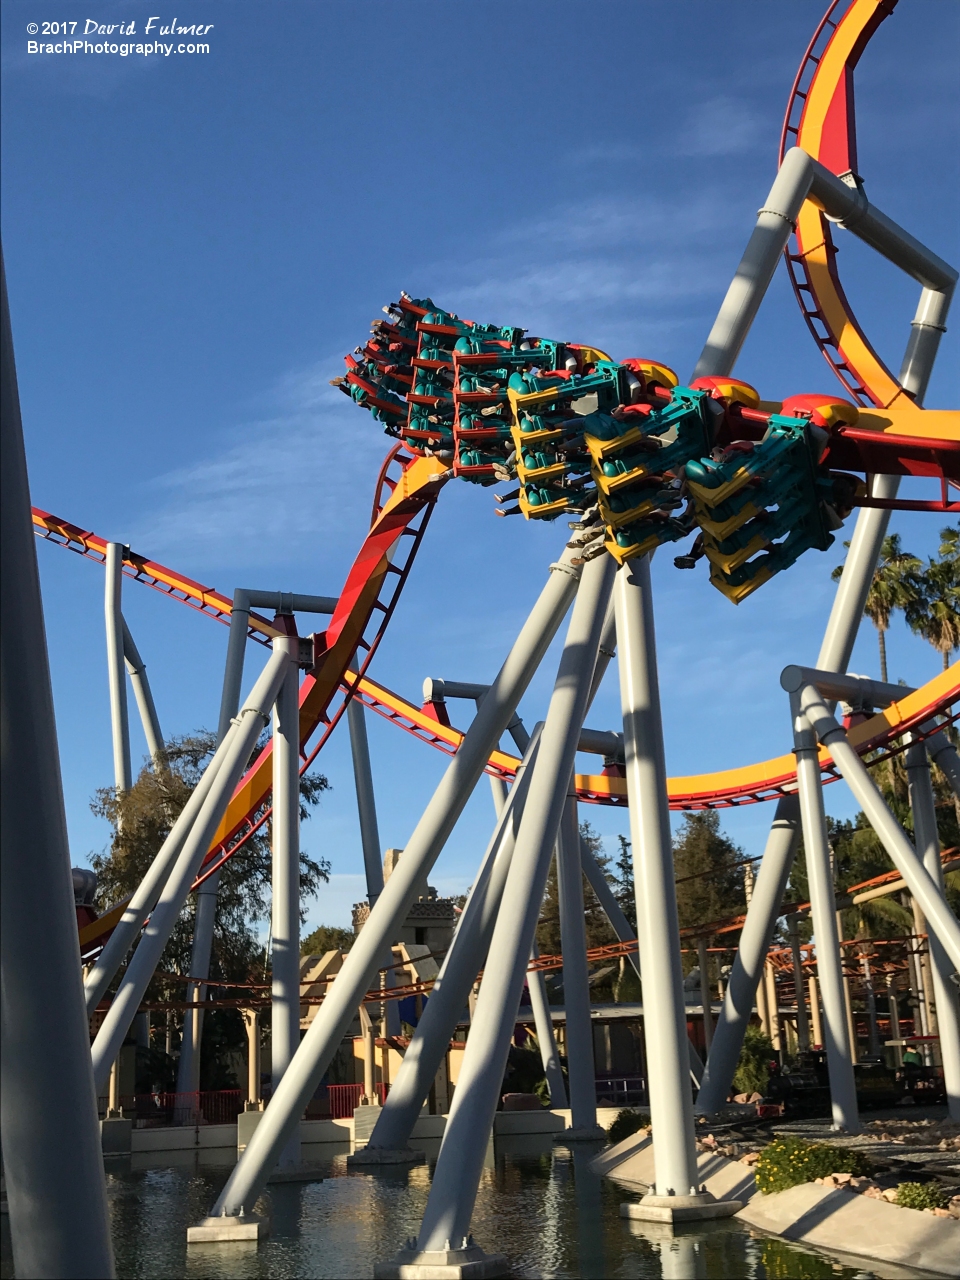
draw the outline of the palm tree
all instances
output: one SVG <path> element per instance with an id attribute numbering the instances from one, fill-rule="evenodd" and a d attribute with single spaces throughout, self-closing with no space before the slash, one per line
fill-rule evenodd
<path id="1" fill-rule="evenodd" d="M 907 609 L 914 606 L 921 593 L 917 577 L 922 563 L 917 557 L 902 549 L 899 534 L 891 534 L 884 539 L 876 571 L 867 595 L 864 612 L 877 628 L 881 679 L 886 684 L 888 680 L 885 635 L 889 627 L 891 614 L 897 609 Z M 840 578 L 844 566 L 838 566 L 832 573 L 833 581 Z"/>
<path id="2" fill-rule="evenodd" d="M 938 559 L 930 558 L 926 568 L 916 575 L 919 591 L 905 607 L 906 620 L 913 631 L 931 644 L 942 655 L 943 669 L 947 671 L 951 653 L 960 646 L 960 528 L 948 527 L 942 530 Z"/>

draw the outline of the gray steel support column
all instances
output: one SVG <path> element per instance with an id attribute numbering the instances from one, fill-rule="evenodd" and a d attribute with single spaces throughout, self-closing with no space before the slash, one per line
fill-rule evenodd
<path id="1" fill-rule="evenodd" d="M 860 193 L 848 188 L 796 147 L 786 155 L 693 375 L 730 373 L 788 240 L 792 223 L 808 195 L 834 216 L 846 217 L 852 230 L 918 279 L 924 287 L 900 373 L 900 383 L 921 404 L 956 281 L 956 272 L 868 206 Z M 792 796 L 778 802 L 777 814 L 758 880 L 759 892 L 748 913 L 697 1107 L 710 1112 L 722 1104 L 731 1083 L 760 972 L 758 950 L 766 951 L 782 896 L 796 850 L 797 806 Z M 817 664 L 822 669 L 844 671 L 849 662 L 863 610 L 889 520 L 889 511 L 867 508 L 860 511 Z M 895 497 L 898 478 L 876 476 L 869 485 L 872 497 Z"/>
<path id="2" fill-rule="evenodd" d="M 954 968 L 960 970 L 960 925 L 947 904 L 939 886 L 924 866 L 903 830 L 890 810 L 864 764 L 849 742 L 845 731 L 829 713 L 819 692 L 808 685 L 799 692 L 800 705 L 821 743 L 828 748 L 836 765 L 874 830 L 925 916 L 931 933 L 936 933 Z"/>
<path id="3" fill-rule="evenodd" d="M 541 1058 L 550 1095 L 550 1105 L 553 1110 L 566 1109 L 569 1105 L 551 1013 L 543 971 L 527 969 L 527 983 Z M 531 950 L 531 960 L 539 959 L 539 949 L 535 940 Z"/>
<path id="4" fill-rule="evenodd" d="M 238 588 L 234 593 L 233 607 L 231 616 L 217 736 L 219 743 L 229 730 L 229 725 L 237 713 L 240 703 L 246 642 L 248 630 L 250 609 L 246 592 Z"/>
<path id="5" fill-rule="evenodd" d="M 527 985 L 539 1051 L 550 1096 L 550 1105 L 553 1110 L 568 1108 L 568 1100 L 544 975 L 540 969 L 527 969 Z M 498 816 L 506 802 L 508 793 L 506 784 L 503 780 L 490 776 L 490 784 Z M 514 731 L 514 740 L 519 749 L 521 742 L 525 742 L 524 753 L 531 740 L 518 720 L 520 732 Z M 531 950 L 530 961 L 539 959 L 539 950 L 535 939 Z"/>
<path id="6" fill-rule="evenodd" d="M 557 838 L 598 652 L 604 614 L 614 575 L 613 559 L 606 555 L 586 562 L 564 645 L 517 840 L 494 931 L 470 1033 L 419 1236 L 418 1247 L 422 1253 L 459 1248 L 467 1236 L 483 1166 L 484 1146 L 482 1137 L 491 1131 L 554 844 Z"/>
<path id="7" fill-rule="evenodd" d="M 137 703 L 143 729 L 155 772 L 163 766 L 165 756 L 164 741 L 154 701 L 146 673 L 146 666 L 141 657 L 126 622 L 121 615 L 124 660 Z"/>
<path id="8" fill-rule="evenodd" d="M 237 588 L 234 593 L 217 735 L 217 745 L 223 742 L 239 709 L 250 608 L 249 592 Z M 191 952 L 190 975 L 201 978 L 208 977 L 215 922 L 220 873 L 216 872 L 205 880 L 195 893 L 194 932 Z M 177 1090 L 182 1095 L 199 1091 L 200 1058 L 204 1009 L 198 1007 L 186 1009 L 178 1067 Z M 206 994 L 206 985 L 200 981 L 187 984 L 186 996 L 187 1002 L 204 1001 Z"/>
<path id="9" fill-rule="evenodd" d="M 797 1035 L 799 1052 L 806 1052 L 810 1047 L 809 1021 L 807 1015 L 806 1001 L 799 935 L 798 918 L 794 913 L 787 917 L 787 925 L 790 941 L 797 1006 Z"/>
<path id="10" fill-rule="evenodd" d="M 215 1215 L 234 1216 L 255 1203 L 284 1145 L 336 1051 L 360 1001 L 380 965 L 382 950 L 407 914 L 423 877 L 428 874 L 481 776 L 488 761 L 570 605 L 580 579 L 579 570 L 570 565 L 571 553 L 564 551 L 498 675 L 405 848 L 404 853 L 345 960 L 266 1113 L 214 1207 Z"/>
<path id="11" fill-rule="evenodd" d="M 860 1131 L 854 1074 L 849 1041 L 835 903 L 836 898 L 828 843 L 816 736 L 795 695 L 791 701 L 800 806 L 819 982 L 823 1008 L 823 1023 L 831 1096 L 833 1128 L 851 1133 Z"/>
<path id="12" fill-rule="evenodd" d="M 711 1112 L 722 1106 L 731 1085 L 762 969 L 797 848 L 799 835 L 799 808 L 795 796 L 780 799 L 757 879 L 756 901 L 750 903 L 697 1103 L 698 1111 Z M 866 600 L 889 523 L 890 511 L 865 507 L 859 511 L 817 661 L 819 670 L 845 672 L 850 662 Z M 914 343 L 912 337 L 900 369 L 899 382 L 922 405 L 937 349 L 937 342 Z M 943 326 L 953 287 L 939 295 L 935 309 L 923 292 L 920 307 L 926 322 L 933 318 Z M 880 475 L 868 477 L 872 497 L 895 498 L 900 478 Z M 953 751 L 954 789 L 960 788 L 960 762 Z M 718 367 L 703 372 L 726 372 Z"/>
<path id="13" fill-rule="evenodd" d="M 225 756 L 221 744 L 154 859 L 147 873 L 135 891 L 100 955 L 87 974 L 84 986 L 87 1011 L 92 1014 L 156 903 L 192 827 L 217 777 Z"/>
<path id="14" fill-rule="evenodd" d="M 204 982 L 188 982 L 186 989 L 186 1002 L 193 1005 L 185 1010 L 177 1077 L 177 1092 L 181 1094 L 198 1093 L 200 1086 L 200 1060 L 204 1009 L 198 1004 L 206 999 L 207 987 Z M 217 897 L 220 873 L 216 872 L 202 883 L 195 892 L 194 929 L 191 952 L 190 977 L 208 978 L 215 924 Z"/>
<path id="15" fill-rule="evenodd" d="M 656 1196 L 696 1195 L 700 1189 L 697 1172 L 692 1095 L 689 1081 L 686 1019 L 662 729 L 649 559 L 645 557 L 627 562 L 618 572 L 614 590 L 627 783 L 637 905 L 638 937 L 643 978 L 644 1035 L 647 1048 L 648 1084 L 652 1128 L 656 1154 Z"/>
<path id="16" fill-rule="evenodd" d="M 891 512 L 883 509 L 863 508 L 858 514 L 817 662 L 820 670 L 845 672 L 850 662 L 866 600 L 878 562 L 883 541 L 886 535 Z M 876 498 L 893 499 L 898 492 L 899 476 L 868 476 L 870 495 Z"/>
<path id="17" fill-rule="evenodd" d="M 121 611 L 123 545 L 109 541 L 106 545 L 105 576 L 105 609 L 106 641 L 115 787 L 118 798 L 131 787 L 132 779 L 124 656 L 123 621 Z"/>
<path id="18" fill-rule="evenodd" d="M 890 1024 L 890 1039 L 897 1041 L 901 1039 L 901 1033 L 897 995 L 892 976 L 888 974 L 885 979 L 885 984 L 888 1003 L 888 1013 Z M 894 1045 L 895 1062 L 898 1067 L 902 1067 L 902 1045 Z"/>
<path id="19" fill-rule="evenodd" d="M 607 917 L 608 921 L 621 942 L 636 941 L 636 936 L 611 889 L 601 868 L 583 840 L 580 840 L 580 855 L 582 870 Z M 640 965 L 638 952 L 633 952 L 626 957 L 640 978 Z"/>
<path id="20" fill-rule="evenodd" d="M 960 1121 L 960 1011 L 957 988 L 953 980 L 955 970 L 940 940 L 932 930 L 928 935 L 936 1011 L 940 1040 L 940 1048 L 949 1117 L 953 1120 Z M 907 750 L 905 761 L 917 849 L 925 868 L 943 893 L 943 878 L 940 842 L 937 826 L 935 802 L 926 750 L 923 743 L 913 743 Z"/>
<path id="21" fill-rule="evenodd" d="M 939 733 L 926 740 L 925 746 L 929 757 L 945 775 L 955 795 L 960 798 L 960 755 L 944 733 Z"/>
<path id="22" fill-rule="evenodd" d="M 711 987 L 709 975 L 709 959 L 706 938 L 701 937 L 697 939 L 697 949 L 700 980 L 700 990 L 705 1043 L 705 1054 L 709 1054 L 713 1032 Z"/>
<path id="23" fill-rule="evenodd" d="M 373 780 L 366 726 L 365 709 L 358 697 L 353 696 L 347 704 L 347 715 L 366 881 L 368 902 L 372 909 L 383 888 L 383 858 L 379 833 Z M 351 663 L 351 670 L 358 671 L 358 665 L 355 657 Z"/>
<path id="24" fill-rule="evenodd" d="M 104 1084 L 112 1062 L 116 1057 L 190 891 L 191 887 L 237 784 L 242 776 L 260 731 L 267 722 L 290 661 L 286 653 L 278 652 L 271 657 L 241 710 L 237 729 L 228 735 L 214 758 L 221 757 L 220 767 L 169 875 L 134 955 L 129 964 L 92 1047 L 94 1080 L 98 1088 Z"/>
<path id="25" fill-rule="evenodd" d="M 693 375 L 730 374 L 775 271 L 804 201 L 808 198 L 845 227 L 922 284 L 923 291 L 904 363 L 917 379 L 932 364 L 956 282 L 958 272 L 871 205 L 861 191 L 846 184 L 801 149 L 796 146 L 787 151 L 705 345 Z"/>
<path id="26" fill-rule="evenodd" d="M 95 1092 L 89 1060 L 89 1029 L 85 1011 L 55 721 L 5 278 L 0 266 L 0 545 L 3 551 L 0 578 L 0 775 L 0 1121 L 15 1275 L 48 1280 L 111 1277 L 114 1273 Z"/>
<path id="27" fill-rule="evenodd" d="M 272 900 L 271 921 L 272 947 L 271 1060 L 272 1088 L 275 1093 L 300 1044 L 300 886 L 299 699 L 298 636 L 273 640 L 274 652 L 288 655 L 288 669 L 273 710 L 273 788 L 271 834 L 272 864 Z M 280 1166 L 298 1165 L 300 1159 L 299 1128 L 283 1149 Z"/>
<path id="28" fill-rule="evenodd" d="M 560 930 L 562 947 L 567 1059 L 572 1134 L 602 1136 L 602 1131 L 598 1130 L 596 1112 L 596 1088 L 586 935 L 577 797 L 571 778 L 558 833 L 556 852 Z"/>
<path id="29" fill-rule="evenodd" d="M 379 833 L 374 786 L 367 733 L 365 709 L 359 698 L 354 695 L 347 704 L 347 718 L 351 749 L 368 903 L 372 910 L 383 888 L 383 857 Z M 384 1005 L 387 1035 L 399 1035 L 401 1027 L 398 1001 L 386 1001 Z M 384 973 L 384 985 L 389 988 L 395 985 L 391 939 L 385 947 L 380 966 Z M 360 670 L 356 654 L 350 663 L 352 671 Z"/>
<path id="30" fill-rule="evenodd" d="M 501 812 L 436 981 L 365 1150 L 401 1150 L 406 1145 L 460 1019 L 479 970 L 483 968 L 500 905 L 529 788 L 532 766 L 538 754 L 541 726 L 533 734 L 506 802 Z"/>
<path id="31" fill-rule="evenodd" d="M 865 998 L 868 1021 L 869 1049 L 871 1055 L 879 1055 L 882 1051 L 879 1035 L 877 1019 L 876 1002 L 871 968 L 868 955 L 862 950 L 860 960 L 865 989 Z"/>
<path id="32" fill-rule="evenodd" d="M 621 942 L 636 941 L 636 934 L 630 925 L 614 895 L 602 870 L 583 841 L 581 839 L 580 852 L 583 872 L 600 903 L 612 928 Z M 700 1087 L 704 1069 L 702 1061 L 688 1037 L 688 1065 L 691 1078 L 696 1086 Z M 638 976 L 642 980 L 638 950 L 626 956 Z"/>
<path id="33" fill-rule="evenodd" d="M 813 1042 L 814 1046 L 825 1047 L 820 1007 L 819 992 L 819 986 L 816 976 L 812 975 L 808 979 L 808 991 L 810 1003 L 810 1008 Z"/>
<path id="34" fill-rule="evenodd" d="M 300 612 L 332 614 L 337 606 L 337 598 L 239 588 L 234 591 L 217 739 L 222 740 L 240 704 L 245 649 L 251 608 L 270 608 L 274 613 L 285 614 Z"/>
<path id="35" fill-rule="evenodd" d="M 610 664 L 616 655 L 616 622 L 614 601 L 611 595 L 603 625 L 595 670 L 591 687 L 588 707 L 592 705 L 606 672 Z"/>
<path id="36" fill-rule="evenodd" d="M 787 796 L 778 801 L 775 815 L 760 864 L 714 1035 L 697 1100 L 697 1111 L 715 1113 L 724 1105 L 735 1073 L 744 1036 L 751 1017 L 769 946 L 799 841 L 799 802 L 795 796 Z"/>
<path id="37" fill-rule="evenodd" d="M 875 508 L 862 508 L 858 515 L 817 662 L 818 669 L 845 673 L 850 662 L 864 608 L 889 523 L 891 511 Z M 917 404 L 922 406 L 953 292 L 951 283 L 943 292 L 924 288 L 899 373 L 899 382 Z M 868 487 L 872 498 L 895 499 L 899 486 L 899 476 L 868 475 Z"/>

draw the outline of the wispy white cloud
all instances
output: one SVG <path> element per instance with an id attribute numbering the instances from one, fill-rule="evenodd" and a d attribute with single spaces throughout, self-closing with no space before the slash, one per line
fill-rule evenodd
<path id="1" fill-rule="evenodd" d="M 769 113 L 754 108 L 745 98 L 728 95 L 718 95 L 697 103 L 676 115 L 672 126 L 661 120 L 649 139 L 608 138 L 573 147 L 567 159 L 575 164 L 603 167 L 620 167 L 623 176 L 646 173 L 663 177 L 665 156 L 712 157 L 746 153 L 754 150 L 769 122 Z"/>
<path id="2" fill-rule="evenodd" d="M 272 403 L 268 414 L 221 433 L 222 449 L 157 478 L 150 484 L 151 511 L 134 532 L 137 544 L 147 546 L 160 558 L 202 546 L 204 559 L 210 562 L 274 563 L 293 558 L 292 544 L 314 539 L 326 547 L 356 544 L 363 535 L 361 504 L 344 504 L 342 495 L 359 481 L 372 496 L 373 479 L 388 443 L 367 414 L 348 403 L 328 380 L 343 367 L 332 360 L 285 374 L 265 400 Z"/>
<path id="3" fill-rule="evenodd" d="M 729 267 L 723 245 L 732 214 L 729 206 L 715 194 L 686 198 L 669 189 L 661 195 L 645 193 L 638 196 L 608 193 L 558 203 L 505 228 L 488 240 L 482 252 L 464 260 L 426 265 L 423 278 L 431 280 L 432 296 L 445 305 L 476 320 L 518 324 L 547 336 L 585 341 L 621 351 L 619 345 L 662 340 L 664 333 L 697 319 L 723 291 Z"/>
<path id="4" fill-rule="evenodd" d="M 633 197 L 608 193 L 548 206 L 491 234 L 471 257 L 423 264 L 418 272 L 439 304 L 481 321 L 513 323 L 546 336 L 593 343 L 617 356 L 645 350 L 667 359 L 666 346 L 683 350 L 691 344 L 678 331 L 702 325 L 715 297 L 721 297 L 729 267 L 718 244 L 718 228 L 726 228 L 731 213 L 714 195 L 689 199 L 670 191 Z M 327 381 L 343 367 L 332 358 L 285 373 L 264 393 L 262 409 L 220 436 L 220 448 L 154 480 L 148 493 L 150 510 L 134 535 L 157 556 L 181 556 L 202 544 L 205 563 L 254 565 L 288 559 L 283 541 L 316 539 L 327 549 L 352 550 L 363 536 L 368 492 L 387 441 L 370 416 L 351 405 Z M 343 494 L 359 482 L 364 486 L 364 502 L 344 502 Z"/>
<path id="5" fill-rule="evenodd" d="M 754 149 L 758 141 L 761 129 L 767 117 L 752 109 L 744 99 L 727 96 L 718 96 L 700 103 L 692 110 L 684 127 L 680 130 L 677 142 L 677 154 L 700 157 L 721 156 L 745 153 Z"/>

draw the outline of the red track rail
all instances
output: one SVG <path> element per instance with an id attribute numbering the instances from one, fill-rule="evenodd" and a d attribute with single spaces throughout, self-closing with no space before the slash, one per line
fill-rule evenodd
<path id="1" fill-rule="evenodd" d="M 882 400 L 849 362 L 840 348 L 839 335 L 833 332 L 820 305 L 806 259 L 811 246 L 803 247 L 795 235 L 793 251 L 788 247 L 784 255 L 790 280 L 804 319 L 820 351 L 850 396 L 861 406 L 882 406 Z M 857 0 L 833 0 L 815 32 L 802 61 L 789 96 L 779 147 L 779 163 L 789 147 L 795 145 L 800 138 L 804 112 L 824 55 L 839 27 L 857 5 Z M 836 251 L 829 221 L 820 214 L 821 244 L 830 260 L 834 287 L 852 325 L 872 357 L 892 382 L 896 381 L 873 350 L 857 324 L 842 289 L 834 267 Z M 847 137 L 833 136 L 837 155 L 845 157 L 831 164 L 820 154 L 814 156 L 839 174 L 857 168 L 852 103 L 852 83 L 843 86 L 849 97 L 849 115 L 846 119 Z M 897 0 L 880 0 L 844 68 L 849 78 L 875 28 L 892 12 Z"/>
<path id="2" fill-rule="evenodd" d="M 210 587 L 206 587 L 159 563 L 148 559 L 125 547 L 122 568 L 123 575 L 152 588 L 229 627 L 233 601 Z M 34 529 L 37 536 L 100 564 L 105 564 L 107 540 L 34 506 L 31 510 Z M 251 624 L 247 637 L 269 647 L 275 631 L 267 620 L 251 612 Z"/>

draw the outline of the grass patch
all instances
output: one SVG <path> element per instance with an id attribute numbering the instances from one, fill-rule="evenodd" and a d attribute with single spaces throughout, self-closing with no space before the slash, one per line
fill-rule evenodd
<path id="1" fill-rule="evenodd" d="M 903 1182 L 898 1185 L 896 1203 L 901 1207 L 919 1210 L 930 1208 L 947 1208 L 948 1198 L 940 1184 L 933 1182 L 923 1184 L 915 1182 Z"/>
<path id="2" fill-rule="evenodd" d="M 869 1174 L 873 1167 L 859 1152 L 826 1144 L 812 1144 L 792 1136 L 777 1139 L 762 1150 L 754 1168 L 757 1187 L 762 1194 L 770 1194 L 835 1173 L 848 1173 L 859 1176 Z"/>

